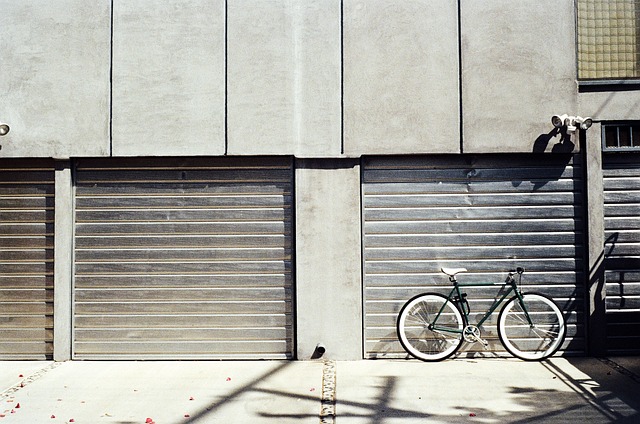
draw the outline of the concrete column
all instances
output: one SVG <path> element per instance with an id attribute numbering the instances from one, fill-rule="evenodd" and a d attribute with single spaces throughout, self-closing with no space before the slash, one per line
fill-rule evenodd
<path id="1" fill-rule="evenodd" d="M 601 128 L 600 124 L 595 124 L 587 133 L 583 145 L 585 174 L 586 208 L 587 249 L 588 265 L 587 296 L 587 309 L 588 313 L 587 322 L 587 344 L 588 354 L 594 356 L 604 356 L 606 352 L 605 340 L 606 336 L 605 296 L 606 292 L 604 266 L 604 203 L 601 144 Z"/>
<path id="2" fill-rule="evenodd" d="M 54 289 L 54 361 L 65 361 L 71 359 L 72 327 L 72 269 L 73 235 L 73 205 L 71 167 L 69 161 L 57 161 L 55 173 L 55 204 Z"/>
<path id="3" fill-rule="evenodd" d="M 361 226 L 360 169 L 359 160 L 318 159 L 296 160 L 295 182 L 296 190 L 296 276 L 297 358 L 303 360 L 311 359 L 318 344 L 322 343 L 326 349 L 325 358 L 344 360 L 362 359 L 362 342 L 363 338 L 362 321 Z"/>

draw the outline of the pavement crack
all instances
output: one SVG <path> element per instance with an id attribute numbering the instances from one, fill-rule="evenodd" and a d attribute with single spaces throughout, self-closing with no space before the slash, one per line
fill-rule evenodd
<path id="1" fill-rule="evenodd" d="M 336 415 L 336 362 L 331 360 L 326 360 L 323 365 L 322 395 L 321 400 L 320 423 L 323 424 L 334 424 Z"/>

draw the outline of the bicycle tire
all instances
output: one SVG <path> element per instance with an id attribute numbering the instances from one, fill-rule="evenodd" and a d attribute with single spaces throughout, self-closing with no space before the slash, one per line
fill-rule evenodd
<path id="1" fill-rule="evenodd" d="M 397 321 L 397 332 L 400 343 L 407 353 L 416 358 L 425 361 L 437 361 L 445 359 L 454 354 L 460 347 L 463 340 L 462 333 L 464 326 L 464 321 L 459 308 L 444 296 L 436 293 L 425 293 L 414 297 L 405 303 L 400 311 Z M 435 331 L 429 327 L 444 304 L 444 309 L 438 319 L 437 326 L 442 327 L 449 327 L 460 332 Z"/>
<path id="2" fill-rule="evenodd" d="M 522 294 L 524 304 L 534 325 L 528 323 L 521 304 L 517 296 L 510 299 L 501 310 L 498 320 L 498 333 L 501 341 L 506 350 L 514 356 L 527 361 L 537 361 L 542 360 L 552 355 L 559 349 L 563 342 L 566 334 L 566 325 L 564 317 L 560 309 L 554 301 L 548 296 L 536 293 Z"/>

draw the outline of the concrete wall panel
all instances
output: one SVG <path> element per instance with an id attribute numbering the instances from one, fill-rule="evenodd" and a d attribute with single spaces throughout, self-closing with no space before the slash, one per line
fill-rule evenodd
<path id="1" fill-rule="evenodd" d="M 414 0 L 401 2 L 392 0 L 345 0 L 344 5 L 344 145 L 346 155 L 402 153 L 458 153 L 460 144 L 459 129 L 458 26 L 456 1 L 446 0 Z"/>
<path id="2" fill-rule="evenodd" d="M 224 155 L 225 85 L 225 17 L 224 0 L 175 0 L 160 2 L 144 1 L 132 2 L 116 0 L 114 4 L 113 45 L 113 156 L 156 155 Z"/>
<path id="3" fill-rule="evenodd" d="M 579 94 L 579 109 L 582 116 L 590 116 L 597 120 L 605 121 L 608 120 L 640 120 L 640 94 L 636 89 L 629 91 L 602 91 L 584 92 Z"/>
<path id="4" fill-rule="evenodd" d="M 344 360 L 362 359 L 362 296 L 361 251 L 360 168 L 358 161 L 349 159 L 336 160 L 300 160 L 296 162 L 295 180 L 296 194 L 296 271 L 297 359 L 310 359 L 318 342 L 326 346 L 326 357 Z"/>
<path id="5" fill-rule="evenodd" d="M 577 101 L 575 41 L 575 17 L 573 0 L 547 0 L 518 2 L 510 0 L 494 0 L 490 1 L 466 0 L 461 2 L 463 122 L 463 149 L 465 153 L 555 151 L 574 150 L 570 143 L 559 144 L 559 137 L 548 134 L 554 129 L 549 119 L 555 114 L 577 115 Z"/>
<path id="6" fill-rule="evenodd" d="M 54 157 L 61 158 L 80 155 L 108 155 L 110 24 L 110 1 L 61 0 L 54 2 L 44 0 L 24 1 L 0 0 L 0 105 L 0 121 L 8 123 L 11 128 L 9 134 L 0 138 L 0 157 Z"/>
<path id="7" fill-rule="evenodd" d="M 312 156 L 319 157 L 341 155 L 341 131 L 340 0 L 323 0 L 311 2 L 300 0 L 241 0 L 228 3 L 228 153 L 241 155 L 264 154 L 294 154 L 300 157 Z"/>

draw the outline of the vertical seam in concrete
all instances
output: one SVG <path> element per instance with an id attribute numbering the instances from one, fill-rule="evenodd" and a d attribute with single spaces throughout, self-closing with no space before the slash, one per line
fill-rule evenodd
<path id="1" fill-rule="evenodd" d="M 366 315 L 365 304 L 366 306 L 365 292 L 365 266 L 364 262 L 365 254 L 364 214 L 364 183 L 365 161 L 364 157 L 360 157 L 360 167 L 359 171 L 360 179 L 360 235 L 361 239 L 360 254 L 360 270 L 361 280 L 360 284 L 361 308 L 361 358 L 365 358 L 366 348 L 366 327 L 365 323 Z"/>
<path id="2" fill-rule="evenodd" d="M 292 293 L 291 297 L 292 307 L 292 340 L 291 353 L 293 360 L 298 359 L 298 340 L 297 333 L 298 325 L 297 318 L 298 316 L 297 311 L 298 305 L 297 298 L 298 294 L 297 285 L 297 247 L 296 243 L 297 237 L 297 220 L 296 216 L 297 208 L 297 200 L 296 185 L 298 164 L 299 160 L 295 156 L 291 156 L 291 204 L 291 256 L 291 287 Z"/>
<path id="3" fill-rule="evenodd" d="M 340 86 L 341 128 L 341 155 L 344 155 L 345 150 L 344 141 L 345 137 L 344 136 L 344 1 L 342 0 L 340 2 Z"/>
<path id="4" fill-rule="evenodd" d="M 226 0 L 224 3 L 224 125 L 223 123 L 224 131 L 224 155 L 227 156 L 228 154 L 228 3 Z"/>
<path id="5" fill-rule="evenodd" d="M 457 24 L 458 40 L 458 59 L 459 73 L 458 77 L 459 103 L 459 144 L 460 154 L 464 154 L 463 129 L 463 93 L 462 89 L 463 85 L 462 70 L 462 43 L 461 6 L 461 1 L 463 0 L 458 0 L 457 5 L 457 15 L 458 20 Z"/>
<path id="6" fill-rule="evenodd" d="M 113 46 L 114 34 L 114 1 L 116 0 L 111 0 L 110 21 L 110 42 L 109 85 L 109 156 L 112 157 L 113 155 L 113 58 L 114 50 Z"/>

